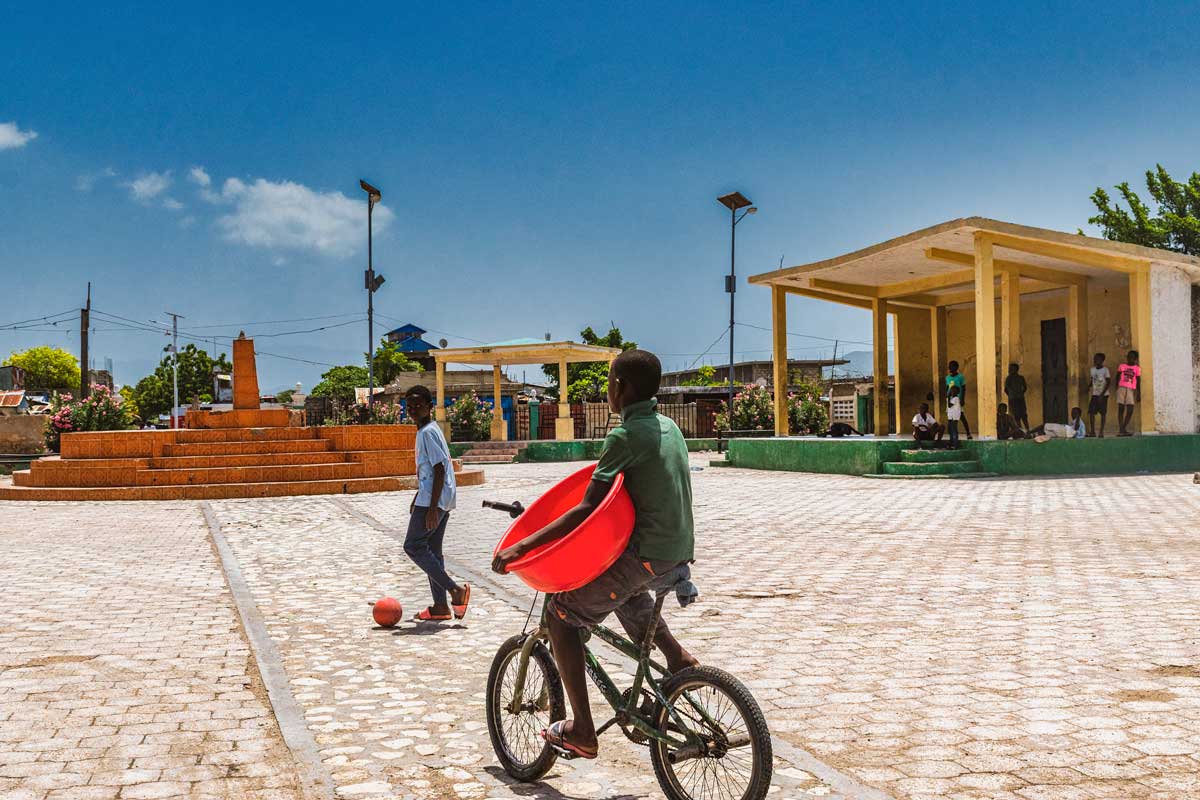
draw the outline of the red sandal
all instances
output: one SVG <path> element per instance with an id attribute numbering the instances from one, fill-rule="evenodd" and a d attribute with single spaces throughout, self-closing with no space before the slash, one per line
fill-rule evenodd
<path id="1" fill-rule="evenodd" d="M 471 594 L 471 587 L 469 583 L 464 583 L 463 588 L 463 602 L 460 604 L 452 604 L 453 613 L 456 619 L 463 619 L 466 615 Z"/>
<path id="2" fill-rule="evenodd" d="M 434 613 L 431 607 L 428 607 L 417 613 L 414 619 L 418 621 L 428 622 L 433 621 L 433 622 L 448 621 L 452 618 L 449 614 L 443 615 Z"/>

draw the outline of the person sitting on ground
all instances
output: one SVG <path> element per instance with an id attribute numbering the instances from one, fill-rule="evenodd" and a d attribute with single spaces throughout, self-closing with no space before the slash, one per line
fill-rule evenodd
<path id="1" fill-rule="evenodd" d="M 997 407 L 997 436 L 998 440 L 1014 440 L 1026 438 L 1026 435 L 1018 423 L 1014 415 L 1010 413 L 1007 404 L 1001 402 Z"/>
<path id="2" fill-rule="evenodd" d="M 633 642 L 640 642 L 653 619 L 655 603 L 647 587 L 659 577 L 694 559 L 694 537 L 691 486 L 687 447 L 679 428 L 671 419 L 656 413 L 656 395 L 661 378 L 661 361 L 650 352 L 635 349 L 622 352 L 611 364 L 608 383 L 608 401 L 613 411 L 621 413 L 622 423 L 608 434 L 583 500 L 574 508 L 532 535 L 497 553 L 491 568 L 502 575 L 521 556 L 569 534 L 605 500 L 618 474 L 624 475 L 624 484 L 635 509 L 635 524 L 627 549 L 608 570 L 588 584 L 575 590 L 549 595 L 543 615 L 556 661 L 575 719 L 555 721 L 541 734 L 552 746 L 590 760 L 597 757 L 598 743 L 588 695 L 581 630 L 599 623 L 614 611 Z M 675 672 L 700 664 L 675 638 L 662 620 L 658 622 L 654 642 L 666 659 L 668 671 Z"/>
<path id="3" fill-rule="evenodd" d="M 941 438 L 943 431 L 942 427 L 930 412 L 929 403 L 922 403 L 917 414 L 912 418 L 912 431 L 913 439 L 918 442 L 931 441 Z"/>
<path id="4" fill-rule="evenodd" d="M 1095 436 L 1103 439 L 1106 424 L 1107 408 L 1111 387 L 1111 373 L 1105 365 L 1106 355 L 1102 353 L 1095 353 L 1093 360 L 1093 366 L 1090 370 L 1091 390 L 1088 410 L 1089 424 Z M 1100 424 L 1098 429 L 1095 422 L 1097 413 L 1100 417 Z"/>
<path id="5" fill-rule="evenodd" d="M 1046 423 L 1029 431 L 1029 436 L 1040 443 L 1052 438 L 1071 439 L 1081 439 L 1086 438 L 1086 428 L 1082 419 L 1082 411 L 1080 407 L 1072 407 L 1071 412 L 1071 418 L 1068 424 L 1052 423 Z"/>
<path id="6" fill-rule="evenodd" d="M 1027 383 L 1025 377 L 1019 373 L 1019 364 L 1014 363 L 1009 365 L 1009 371 L 1004 384 L 1004 392 L 1008 400 L 1009 411 L 1021 428 L 1028 429 L 1029 423 L 1026 401 Z"/>
<path id="7" fill-rule="evenodd" d="M 829 427 L 827 431 L 818 435 L 822 437 L 841 438 L 853 435 L 863 436 L 864 435 L 847 423 L 843 422 L 834 422 Z"/>

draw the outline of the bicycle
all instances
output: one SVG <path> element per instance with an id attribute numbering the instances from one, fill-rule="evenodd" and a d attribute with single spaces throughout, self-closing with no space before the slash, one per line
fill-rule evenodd
<path id="1" fill-rule="evenodd" d="M 651 658 L 653 640 L 667 593 L 675 589 L 681 605 L 687 605 L 678 588 L 691 585 L 686 564 L 651 585 L 656 594 L 654 616 L 638 645 L 600 624 L 585 630 L 585 670 L 613 711 L 613 717 L 598 728 L 598 735 L 616 725 L 632 743 L 647 747 L 658 783 L 669 800 L 763 800 L 770 786 L 773 766 L 770 732 L 760 708 L 750 691 L 732 674 L 711 666 L 692 667 L 673 673 Z M 489 671 L 486 703 L 488 728 L 493 748 L 506 773 L 519 781 L 534 782 L 546 775 L 559 758 L 572 759 L 576 756 L 545 741 L 539 733 L 567 715 L 564 690 L 550 649 L 545 625 L 541 621 L 535 630 L 512 636 L 499 647 Z M 586 642 L 595 637 L 637 663 L 632 686 L 621 692 Z M 520 505 L 485 501 L 483 505 L 517 516 L 524 510 Z"/>

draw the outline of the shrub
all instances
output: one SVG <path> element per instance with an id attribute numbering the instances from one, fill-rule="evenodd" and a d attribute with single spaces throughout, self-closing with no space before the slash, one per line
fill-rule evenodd
<path id="1" fill-rule="evenodd" d="M 734 396 L 733 430 L 774 430 L 773 394 L 765 386 L 747 385 Z M 828 427 L 828 411 L 820 399 L 819 388 L 802 384 L 801 391 L 788 395 L 788 431 L 793 434 L 813 434 L 822 432 Z M 725 431 L 730 430 L 727 409 L 727 403 L 723 403 L 715 418 L 715 429 Z"/>
<path id="2" fill-rule="evenodd" d="M 57 453 L 60 449 L 62 433 L 74 432 L 126 430 L 131 426 L 131 416 L 124 404 L 121 395 L 111 392 L 105 385 L 94 384 L 88 398 L 76 401 L 71 394 L 57 394 L 53 396 L 44 436 L 47 449 Z"/>
<path id="3" fill-rule="evenodd" d="M 487 441 L 490 437 L 493 412 L 492 405 L 479 399 L 474 392 L 459 396 L 448 411 L 448 416 L 453 432 L 453 438 L 462 441 Z"/>
<path id="4" fill-rule="evenodd" d="M 328 426 L 366 424 L 406 424 L 410 423 L 403 410 L 399 404 L 376 402 L 369 407 L 356 404 L 352 405 L 334 404 L 332 415 L 321 424 Z"/>

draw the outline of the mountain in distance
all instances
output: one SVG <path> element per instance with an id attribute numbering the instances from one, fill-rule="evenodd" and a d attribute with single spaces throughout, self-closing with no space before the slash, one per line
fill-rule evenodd
<path id="1" fill-rule="evenodd" d="M 834 367 L 833 377 L 865 377 L 873 374 L 873 351 L 858 350 L 839 354 L 839 359 L 847 359 L 850 363 Z M 889 373 L 894 372 L 894 353 L 889 349 L 888 356 Z M 825 368 L 825 378 L 830 378 L 830 368 Z"/>

